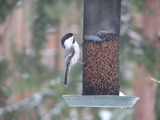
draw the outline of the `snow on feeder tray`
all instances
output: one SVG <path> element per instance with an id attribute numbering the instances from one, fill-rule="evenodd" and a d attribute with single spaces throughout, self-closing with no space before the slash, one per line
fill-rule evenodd
<path id="1" fill-rule="evenodd" d="M 84 10 L 83 43 L 83 82 L 82 87 L 83 85 L 82 95 L 63 95 L 64 98 L 68 105 L 74 107 L 122 107 L 120 108 L 127 107 L 133 107 L 139 98 L 131 96 L 119 96 L 119 91 L 120 87 L 119 82 L 120 75 L 119 68 L 119 56 L 120 50 L 119 52 L 120 34 L 120 18 L 121 0 L 84 0 Z"/>

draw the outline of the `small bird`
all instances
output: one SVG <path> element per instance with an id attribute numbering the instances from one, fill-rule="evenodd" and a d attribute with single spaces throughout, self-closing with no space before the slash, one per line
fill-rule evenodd
<path id="1" fill-rule="evenodd" d="M 64 84 L 67 88 L 68 85 L 69 73 L 72 65 L 74 65 L 78 60 L 80 56 L 80 49 L 78 44 L 75 39 L 75 35 L 72 33 L 68 33 L 64 35 L 61 40 L 62 47 L 64 48 L 65 56 L 66 72 L 65 70 Z"/>

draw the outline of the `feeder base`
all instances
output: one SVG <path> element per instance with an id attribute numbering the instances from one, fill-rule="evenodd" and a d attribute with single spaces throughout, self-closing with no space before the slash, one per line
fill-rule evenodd
<path id="1" fill-rule="evenodd" d="M 121 107 L 119 108 L 129 107 L 133 107 L 139 98 L 137 97 L 130 96 L 126 96 L 110 95 L 63 95 L 64 98 L 67 104 L 71 107 L 107 107 L 114 108 Z"/>

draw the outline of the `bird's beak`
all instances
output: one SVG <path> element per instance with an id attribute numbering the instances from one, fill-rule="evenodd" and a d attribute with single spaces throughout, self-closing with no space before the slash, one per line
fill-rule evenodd
<path id="1" fill-rule="evenodd" d="M 75 39 L 76 34 L 73 34 L 73 39 Z"/>
<path id="2" fill-rule="evenodd" d="M 75 36 L 78 34 L 73 34 Z"/>

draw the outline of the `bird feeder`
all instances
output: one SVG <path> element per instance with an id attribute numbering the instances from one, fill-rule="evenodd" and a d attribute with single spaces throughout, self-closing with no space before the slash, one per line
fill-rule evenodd
<path id="1" fill-rule="evenodd" d="M 120 77 L 119 66 L 119 62 L 120 48 L 119 50 L 120 42 L 120 18 L 121 4 L 121 0 L 84 0 L 84 16 L 83 25 L 84 23 L 83 30 L 83 70 L 82 95 L 64 95 L 64 97 L 69 106 L 82 107 L 132 107 L 136 102 L 140 98 L 129 96 L 119 96 L 119 91 L 120 87 L 119 83 Z"/>

